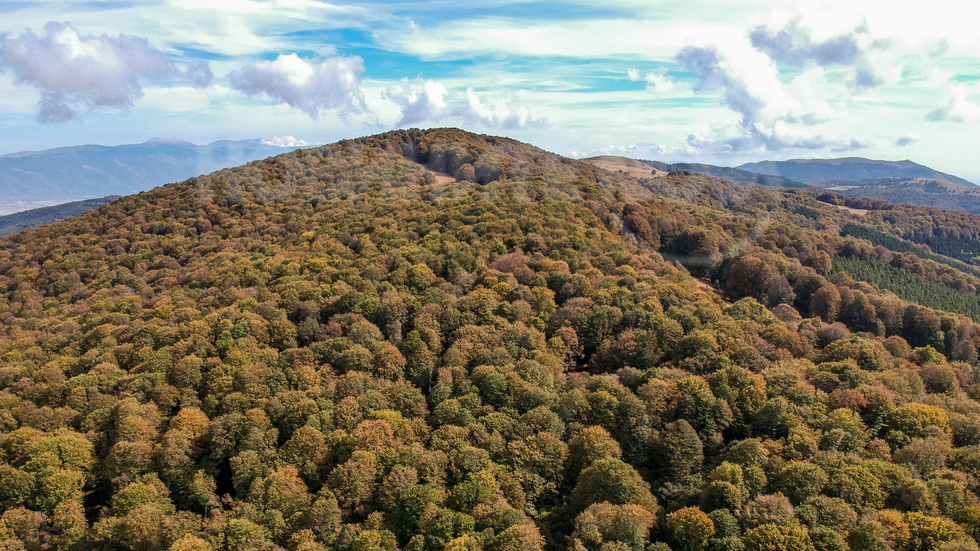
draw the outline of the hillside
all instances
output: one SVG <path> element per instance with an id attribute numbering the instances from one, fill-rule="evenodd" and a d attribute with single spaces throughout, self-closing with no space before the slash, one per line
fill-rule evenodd
<path id="1" fill-rule="evenodd" d="M 294 149 L 268 145 L 262 140 L 220 141 L 202 146 L 179 140 L 162 140 L 156 139 L 141 144 L 114 146 L 85 145 L 34 152 L 23 152 L 0 156 L 0 215 L 64 202 L 114 195 L 125 195 L 147 190 L 157 186 L 278 154 Z"/>
<path id="2" fill-rule="evenodd" d="M 974 184 L 961 178 L 940 172 L 907 160 L 901 161 L 883 161 L 860 158 L 839 158 L 837 159 L 802 159 L 783 161 L 766 161 L 743 164 L 736 168 L 767 175 L 782 176 L 794 181 L 810 184 L 831 180 L 861 180 L 885 178 L 928 178 L 947 181 L 956 184 L 967 186 L 974 186 Z"/>
<path id="3" fill-rule="evenodd" d="M 980 324 L 980 279 L 970 273 L 969 243 L 980 233 L 980 217 L 853 198 L 745 186 L 700 173 L 610 171 L 504 138 L 439 129 L 401 131 L 305 149 L 122 198 L 80 216 L 0 238 L 0 547 L 14 551 L 122 549 L 129 551 L 641 551 L 974 549 L 980 529 Z M 860 218 L 827 202 L 864 201 Z"/>
<path id="4" fill-rule="evenodd" d="M 77 216 L 118 199 L 118 196 L 105 197 L 74 202 L 20 212 L 3 216 L 0 216 L 0 237 L 17 233 L 25 229 L 32 228 Z"/>

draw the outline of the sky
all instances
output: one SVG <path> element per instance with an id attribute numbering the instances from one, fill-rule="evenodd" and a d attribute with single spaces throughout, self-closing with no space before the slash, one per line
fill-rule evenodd
<path id="1" fill-rule="evenodd" d="M 0 17 L 0 154 L 91 143 L 113 145 L 173 137 L 203 144 L 222 139 L 271 139 L 287 145 L 328 143 L 398 128 L 454 126 L 481 133 L 512 137 L 567 156 L 617 155 L 670 162 L 701 162 L 730 166 L 758 160 L 855 156 L 889 160 L 909 159 L 980 184 L 980 33 L 976 32 L 980 6 L 975 0 L 684 0 L 568 0 L 564 1 L 470 0 L 324 2 L 317 0 L 1 0 Z"/>

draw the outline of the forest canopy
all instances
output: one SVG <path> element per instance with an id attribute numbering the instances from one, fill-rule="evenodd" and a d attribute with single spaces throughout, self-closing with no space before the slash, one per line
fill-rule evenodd
<path id="1" fill-rule="evenodd" d="M 123 549 L 130 551 L 507 551 L 976 550 L 980 527 L 980 329 L 973 320 L 980 280 L 965 267 L 980 218 L 884 204 L 859 220 L 805 192 L 754 188 L 691 172 L 639 179 L 554 155 L 516 141 L 445 130 L 402 131 L 300 151 L 123 198 L 81 216 L 0 240 L 0 548 L 12 551 Z"/>

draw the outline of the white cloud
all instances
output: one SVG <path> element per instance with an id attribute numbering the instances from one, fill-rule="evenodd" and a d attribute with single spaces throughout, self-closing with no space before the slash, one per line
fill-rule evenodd
<path id="1" fill-rule="evenodd" d="M 130 108 L 143 94 L 140 78 L 168 76 L 178 72 L 173 63 L 141 37 L 121 35 L 115 38 L 108 36 L 83 36 L 68 23 L 49 22 L 45 26 L 45 36 L 38 36 L 29 30 L 17 38 L 0 35 L 0 62 L 15 74 L 17 82 L 38 88 L 41 92 L 37 118 L 41 123 L 59 123 L 76 118 L 75 110 L 81 107 L 94 108 Z"/>
<path id="2" fill-rule="evenodd" d="M 642 81 L 647 84 L 646 89 L 649 93 L 657 95 L 667 93 L 674 87 L 674 82 L 667 74 L 667 68 L 662 68 L 658 71 L 647 73 L 643 75 L 635 68 L 630 68 L 628 71 L 628 76 L 632 82 Z"/>
<path id="3" fill-rule="evenodd" d="M 301 147 L 309 145 L 306 141 L 294 138 L 293 136 L 283 136 L 270 139 L 262 139 L 261 144 L 271 146 L 287 148 L 296 147 Z"/>
<path id="4" fill-rule="evenodd" d="M 713 47 L 686 47 L 678 53 L 676 60 L 683 68 L 699 73 L 699 83 L 694 91 L 703 93 L 721 91 L 725 105 L 742 117 L 737 125 L 718 128 L 710 135 L 692 133 L 687 140 L 688 148 L 713 154 L 775 151 L 788 148 L 811 149 L 831 148 L 836 151 L 847 151 L 863 147 L 863 143 L 853 139 L 828 138 L 805 128 L 825 121 L 834 115 L 834 110 L 826 101 L 813 97 L 804 97 L 802 101 L 789 94 L 780 80 L 775 64 L 763 53 L 747 48 L 740 50 L 732 44 L 726 54 Z M 811 86 L 804 74 L 802 80 L 793 86 L 795 92 L 805 96 Z"/>
<path id="5" fill-rule="evenodd" d="M 980 119 L 980 106 L 969 99 L 970 96 L 976 94 L 980 86 L 971 86 L 963 84 L 951 84 L 945 96 L 944 104 L 938 108 L 928 113 L 926 117 L 928 121 L 949 121 L 961 123 Z"/>
<path id="6" fill-rule="evenodd" d="M 509 130 L 529 126 L 544 126 L 548 124 L 545 120 L 532 118 L 528 108 L 522 106 L 512 110 L 507 100 L 502 98 L 495 101 L 491 106 L 485 105 L 471 87 L 466 93 L 467 99 L 467 108 L 459 112 L 467 121 L 479 122 L 491 128 Z"/>
<path id="7" fill-rule="evenodd" d="M 401 116 L 395 125 L 400 127 L 414 124 L 435 123 L 447 120 L 458 120 L 472 124 L 477 123 L 492 129 L 507 130 L 529 127 L 542 127 L 548 124 L 545 119 L 531 117 L 529 108 L 522 106 L 513 108 L 507 98 L 499 98 L 488 104 L 471 88 L 467 89 L 464 101 L 461 93 L 448 90 L 443 84 L 429 80 L 424 82 L 417 80 L 413 82 L 404 79 L 382 91 L 382 96 L 396 104 L 400 108 Z"/>
<path id="8" fill-rule="evenodd" d="M 232 72 L 228 77 L 232 87 L 251 97 L 265 95 L 276 103 L 284 103 L 305 113 L 316 121 L 322 110 L 336 110 L 340 119 L 349 120 L 350 115 L 365 112 L 367 107 L 360 89 L 360 74 L 365 70 L 363 60 L 356 56 L 345 57 L 341 56 L 327 58 L 319 61 L 303 59 L 294 53 L 287 55 L 279 55 L 275 61 L 261 61 L 245 66 L 239 71 Z"/>
<path id="9" fill-rule="evenodd" d="M 401 108 L 401 117 L 395 124 L 400 127 L 429 121 L 436 122 L 448 116 L 448 109 L 444 98 L 448 94 L 448 90 L 442 84 L 429 80 L 423 83 L 417 82 L 409 82 L 407 78 L 403 78 L 400 82 L 393 85 L 383 92 L 383 97 L 396 103 Z"/>

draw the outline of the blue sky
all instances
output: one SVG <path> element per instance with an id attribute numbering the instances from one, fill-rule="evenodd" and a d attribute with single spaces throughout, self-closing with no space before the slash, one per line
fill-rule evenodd
<path id="1" fill-rule="evenodd" d="M 402 127 L 458 126 L 472 131 L 513 137 L 565 155 L 620 154 L 637 158 L 735 165 L 762 159 L 856 156 L 893 160 L 910 159 L 980 183 L 980 34 L 974 29 L 980 10 L 974 1 L 781 0 L 619 1 L 542 2 L 497 0 L 410 2 L 327 3 L 316 0 L 225 0 L 71 1 L 0 2 L 0 153 L 89 143 L 114 144 L 142 142 L 154 137 L 176 137 L 203 144 L 219 139 L 290 137 L 308 143 L 325 143 Z"/>

